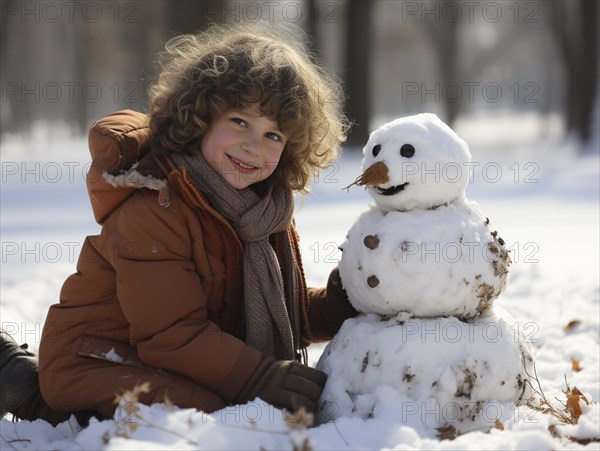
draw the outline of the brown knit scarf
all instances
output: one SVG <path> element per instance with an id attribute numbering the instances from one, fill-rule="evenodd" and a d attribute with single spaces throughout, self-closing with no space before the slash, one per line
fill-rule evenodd
<path id="1" fill-rule="evenodd" d="M 270 185 L 265 195 L 261 197 L 250 188 L 242 189 L 234 189 L 216 172 L 209 165 L 200 151 L 189 153 L 173 154 L 172 159 L 179 166 L 186 166 L 194 183 L 205 194 L 212 206 L 230 222 L 244 245 L 243 271 L 246 336 L 246 343 L 266 355 L 281 359 L 294 359 L 296 346 L 299 342 L 299 319 L 300 289 L 296 264 L 288 229 L 292 220 L 294 204 L 292 192 L 286 188 Z M 285 263 L 283 274 L 274 250 L 269 241 L 269 235 L 281 231 L 286 231 L 281 251 Z"/>

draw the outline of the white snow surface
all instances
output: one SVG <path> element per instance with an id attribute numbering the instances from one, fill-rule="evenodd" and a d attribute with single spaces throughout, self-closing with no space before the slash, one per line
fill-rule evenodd
<path id="1" fill-rule="evenodd" d="M 376 393 L 382 401 L 373 418 L 344 418 L 304 430 L 292 418 L 258 400 L 211 414 L 161 405 L 139 406 L 139 417 L 117 410 L 114 420 L 95 422 L 83 429 L 73 420 L 54 427 L 44 422 L 12 422 L 6 417 L 0 423 L 0 450 L 219 449 L 298 449 L 306 439 L 314 450 L 345 449 L 598 449 L 600 440 L 599 275 L 599 159 L 597 152 L 578 157 L 578 144 L 557 139 L 556 134 L 532 137 L 526 121 L 514 119 L 510 134 L 498 135 L 494 119 L 473 121 L 463 118 L 457 131 L 469 144 L 473 158 L 467 196 L 476 200 L 505 240 L 513 261 L 506 290 L 494 303 L 510 313 L 521 333 L 533 352 L 539 381 L 548 400 L 560 410 L 565 399 L 566 383 L 581 390 L 590 403 L 581 402 L 582 415 L 576 425 L 568 425 L 527 406 L 507 406 L 497 414 L 504 429 L 481 427 L 450 440 L 443 439 L 420 418 L 428 415 L 427 406 L 416 405 L 407 397 L 403 406 L 384 384 Z M 57 301 L 63 280 L 73 272 L 84 237 L 98 232 L 86 194 L 84 175 L 89 164 L 86 140 L 55 143 L 14 142 L 2 145 L 1 224 L 2 250 L 0 278 L 1 324 L 19 340 L 36 349 L 48 306 Z M 297 203 L 296 221 L 300 232 L 304 266 L 310 286 L 323 286 L 341 256 L 338 249 L 350 227 L 371 199 L 361 187 L 342 190 L 360 174 L 361 154 L 349 151 L 313 183 L 313 192 Z M 314 366 L 325 348 L 325 344 L 309 347 L 309 361 Z M 440 368 L 444 355 L 431 353 L 432 368 Z M 573 358 L 579 362 L 580 371 L 573 370 Z"/>
<path id="2" fill-rule="evenodd" d="M 108 360 L 115 362 L 122 362 L 123 358 L 117 354 L 117 353 L 113 346 L 107 353 L 105 353 L 103 357 Z"/>

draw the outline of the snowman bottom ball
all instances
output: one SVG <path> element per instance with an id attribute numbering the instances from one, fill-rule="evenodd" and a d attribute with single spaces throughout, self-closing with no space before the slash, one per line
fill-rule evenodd
<path id="1" fill-rule="evenodd" d="M 433 427 L 450 424 L 460 427 L 460 423 L 493 424 L 501 416 L 499 411 L 525 402 L 532 394 L 528 380 L 533 373 L 533 358 L 524 336 L 505 313 L 505 319 L 492 312 L 487 312 L 476 319 L 465 322 L 454 317 L 438 318 L 414 318 L 405 313 L 386 321 L 374 314 L 363 315 L 347 320 L 325 349 L 316 367 L 328 376 L 317 410 L 317 422 L 324 423 L 341 417 L 384 418 L 396 417 L 403 423 L 425 424 Z"/>

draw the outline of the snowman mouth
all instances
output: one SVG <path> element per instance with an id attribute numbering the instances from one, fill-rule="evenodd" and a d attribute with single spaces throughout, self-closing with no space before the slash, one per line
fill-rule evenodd
<path id="1" fill-rule="evenodd" d="M 408 181 L 406 183 L 399 185 L 394 186 L 387 188 L 382 188 L 379 186 L 376 187 L 378 192 L 378 194 L 385 196 L 391 196 L 396 194 L 404 190 L 407 185 L 409 185 Z"/>

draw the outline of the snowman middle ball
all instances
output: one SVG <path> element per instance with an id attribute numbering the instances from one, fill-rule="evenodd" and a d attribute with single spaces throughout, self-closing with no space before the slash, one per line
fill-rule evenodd
<path id="1" fill-rule="evenodd" d="M 350 229 L 346 241 L 340 246 L 343 251 L 339 266 L 340 275 L 352 305 L 361 313 L 377 313 L 381 315 L 393 315 L 404 311 L 420 317 L 453 316 L 468 318 L 476 316 L 487 309 L 505 288 L 510 260 L 505 244 L 489 227 L 489 222 L 478 210 L 476 204 L 465 199 L 461 199 L 433 210 L 418 209 L 407 212 L 393 211 L 387 213 L 374 206 L 362 214 Z"/>

